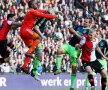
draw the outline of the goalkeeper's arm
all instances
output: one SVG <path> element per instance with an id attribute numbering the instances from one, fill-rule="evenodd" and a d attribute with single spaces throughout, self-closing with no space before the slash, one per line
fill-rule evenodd
<path id="1" fill-rule="evenodd" d="M 38 33 L 41 38 L 46 39 L 46 38 L 41 32 L 38 25 L 37 24 L 34 28 L 34 29 L 36 32 L 37 33 Z"/>

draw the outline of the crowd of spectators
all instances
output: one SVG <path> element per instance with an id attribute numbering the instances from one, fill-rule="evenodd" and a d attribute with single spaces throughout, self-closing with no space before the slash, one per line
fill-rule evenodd
<path id="1" fill-rule="evenodd" d="M 40 9 L 45 9 L 52 8 L 56 10 L 61 11 L 63 14 L 64 20 L 62 21 L 58 20 L 57 22 L 56 20 L 48 21 L 46 25 L 45 34 L 55 32 L 62 32 L 63 36 L 63 38 L 61 41 L 57 42 L 55 42 L 52 38 L 48 37 L 49 38 L 45 41 L 46 40 L 42 40 L 43 54 L 42 62 L 40 64 L 37 71 L 40 73 L 45 72 L 54 72 L 54 71 L 56 67 L 56 53 L 58 48 L 65 43 L 69 41 L 72 36 L 66 28 L 68 26 L 72 27 L 73 28 L 77 27 L 79 25 L 83 25 L 84 21 L 84 18 L 88 16 L 93 17 L 93 25 L 97 26 L 96 27 L 96 31 L 98 29 L 102 30 L 105 39 L 107 39 L 108 37 L 108 28 L 106 23 L 107 21 L 107 17 L 106 19 L 105 15 L 108 15 L 108 1 L 106 0 L 37 0 L 39 1 L 39 5 L 38 3 Z M 1 68 L 0 72 L 1 71 L 3 73 L 13 72 L 14 73 L 19 73 L 21 72 L 20 68 L 24 62 L 25 54 L 25 53 L 28 49 L 25 45 L 21 39 L 19 34 L 20 28 L 15 29 L 17 30 L 10 31 L 7 37 L 7 38 L 13 42 L 16 47 L 19 47 L 16 52 L 14 52 L 9 48 L 8 48 L 10 52 L 10 61 L 9 63 L 5 63 L 0 66 Z M 28 4 L 27 4 L 29 0 L 0 0 L 0 25 L 2 25 L 3 20 L 5 20 L 7 16 L 7 14 L 12 13 L 14 13 L 16 18 L 16 21 L 22 22 L 26 13 L 28 8 Z M 63 72 L 71 72 L 71 68 L 69 55 L 63 55 L 62 63 L 61 67 Z M 32 61 L 34 60 L 31 60 L 29 66 L 30 67 L 32 68 Z M 78 72 L 82 69 L 80 68 L 79 67 Z M 78 64 L 81 65 L 81 64 L 82 63 Z"/>

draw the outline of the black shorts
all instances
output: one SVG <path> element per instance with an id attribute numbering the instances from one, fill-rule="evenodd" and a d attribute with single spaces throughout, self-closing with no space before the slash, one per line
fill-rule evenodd
<path id="1" fill-rule="evenodd" d="M 9 51 L 7 49 L 7 41 L 5 40 L 0 40 L 0 55 L 4 58 L 9 57 Z"/>
<path id="2" fill-rule="evenodd" d="M 82 63 L 85 69 L 86 66 L 90 66 L 93 70 L 94 69 L 96 73 L 102 73 L 100 72 L 104 69 L 101 64 L 98 60 L 91 62 L 87 62 L 89 61 L 82 60 Z"/>

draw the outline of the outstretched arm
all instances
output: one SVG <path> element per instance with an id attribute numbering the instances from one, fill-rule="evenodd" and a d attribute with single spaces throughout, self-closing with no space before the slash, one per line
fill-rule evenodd
<path id="1" fill-rule="evenodd" d="M 108 58 L 104 56 L 104 55 L 98 45 L 97 45 L 96 49 L 101 56 L 108 61 Z"/>
<path id="2" fill-rule="evenodd" d="M 7 21 L 8 25 L 10 25 L 12 29 L 18 28 L 18 27 L 22 26 L 22 22 L 19 22 Z"/>
<path id="3" fill-rule="evenodd" d="M 46 39 L 47 39 L 41 32 L 39 28 L 40 27 L 36 25 L 34 28 L 37 33 L 38 33 L 41 38 Z"/>
<path id="4" fill-rule="evenodd" d="M 52 19 L 56 18 L 56 15 L 46 14 L 40 12 L 36 10 L 31 10 L 31 13 L 35 15 L 36 17 L 47 18 L 48 19 Z"/>
<path id="5" fill-rule="evenodd" d="M 22 26 L 22 23 L 20 22 L 21 23 L 17 22 L 12 22 L 11 27 L 13 29 L 15 29 Z"/>
<path id="6" fill-rule="evenodd" d="M 12 24 L 10 25 L 22 26 L 22 22 L 12 22 Z"/>
<path id="7" fill-rule="evenodd" d="M 80 36 L 74 29 L 70 28 L 68 28 L 70 33 L 76 35 L 79 40 L 81 40 L 83 36 Z"/>

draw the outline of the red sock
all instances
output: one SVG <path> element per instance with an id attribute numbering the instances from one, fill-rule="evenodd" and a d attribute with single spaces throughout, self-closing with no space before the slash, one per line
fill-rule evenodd
<path id="1" fill-rule="evenodd" d="M 32 53 L 37 46 L 40 42 L 39 40 L 35 40 L 33 43 L 33 45 L 31 46 L 27 52 L 28 53 Z M 31 59 L 30 57 L 26 56 L 24 63 L 22 67 L 27 67 L 28 64 Z"/>
<path id="2" fill-rule="evenodd" d="M 27 67 L 29 62 L 31 58 L 27 56 L 26 57 L 24 63 L 22 67 Z"/>
<path id="3" fill-rule="evenodd" d="M 11 42 L 6 44 L 8 45 L 6 46 L 10 46 L 8 47 L 12 48 L 14 47 L 14 44 Z"/>
<path id="4" fill-rule="evenodd" d="M 28 53 L 30 53 L 34 51 L 34 50 L 40 42 L 39 40 L 35 40 L 33 43 L 33 44 L 29 49 L 27 52 Z"/>

